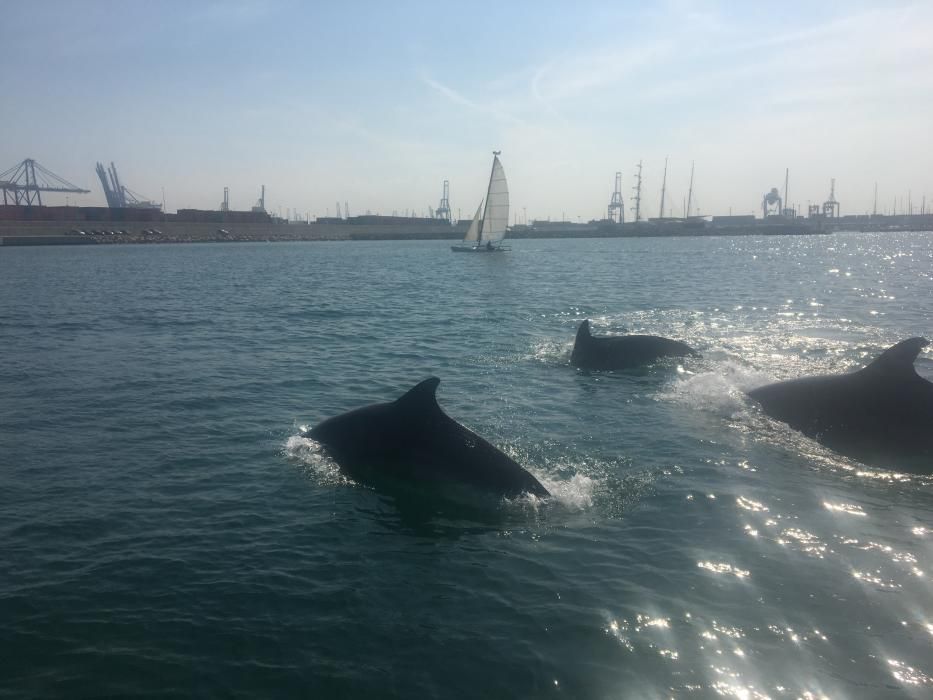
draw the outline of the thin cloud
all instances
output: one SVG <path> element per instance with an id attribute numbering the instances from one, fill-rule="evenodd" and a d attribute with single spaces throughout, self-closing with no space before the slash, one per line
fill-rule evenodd
<path id="1" fill-rule="evenodd" d="M 579 96 L 589 92 L 618 83 L 630 77 L 637 78 L 639 73 L 653 64 L 657 64 L 671 55 L 674 47 L 673 41 L 661 40 L 622 50 L 608 48 L 567 54 L 540 67 L 531 81 L 531 92 L 539 102 L 550 104 Z"/>
<path id="2" fill-rule="evenodd" d="M 480 103 L 468 98 L 452 88 L 422 73 L 421 78 L 422 82 L 453 103 L 466 107 L 477 112 L 489 115 L 499 121 L 519 126 L 525 124 L 522 120 L 494 106 Z"/>

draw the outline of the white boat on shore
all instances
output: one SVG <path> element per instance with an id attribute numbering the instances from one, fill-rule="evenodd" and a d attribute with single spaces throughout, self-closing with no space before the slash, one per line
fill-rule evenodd
<path id="1" fill-rule="evenodd" d="M 502 245 L 506 233 L 509 211 L 509 195 L 507 181 L 499 157 L 500 151 L 493 151 L 494 158 L 485 203 L 481 200 L 462 244 L 451 246 L 452 252 L 501 252 L 511 249 Z"/>

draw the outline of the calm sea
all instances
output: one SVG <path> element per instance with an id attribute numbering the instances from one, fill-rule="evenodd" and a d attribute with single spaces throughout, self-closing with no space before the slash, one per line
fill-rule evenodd
<path id="1" fill-rule="evenodd" d="M 517 241 L 508 255 L 453 255 L 446 242 L 113 246 L 0 249 L 0 696 L 616 698 L 930 698 L 933 689 L 933 479 L 864 468 L 761 416 L 742 392 L 774 379 L 855 369 L 898 340 L 933 333 L 933 234 L 840 234 L 831 236 L 541 241 Z M 365 403 L 390 400 L 431 374 L 441 378 L 438 399 L 445 410 L 527 466 L 555 495 L 543 503 L 519 500 L 484 509 L 448 502 L 418 487 L 388 494 L 348 482 L 314 444 L 300 437 L 301 427 Z M 587 317 L 597 333 L 644 332 L 684 339 L 704 355 L 624 373 L 582 373 L 567 365 L 574 331 Z M 916 362 L 919 373 L 933 379 L 933 355 L 928 351 Z"/>

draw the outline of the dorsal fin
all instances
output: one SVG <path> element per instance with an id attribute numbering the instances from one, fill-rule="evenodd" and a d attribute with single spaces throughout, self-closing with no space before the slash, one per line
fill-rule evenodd
<path id="1" fill-rule="evenodd" d="M 584 338 L 590 338 L 591 336 L 589 320 L 585 319 L 580 325 L 577 332 L 576 336 L 577 340 Z"/>
<path id="2" fill-rule="evenodd" d="M 439 409 L 436 399 L 435 392 L 441 380 L 436 377 L 431 377 L 420 382 L 394 402 L 399 406 L 405 407 L 409 410 L 428 410 Z"/>
<path id="3" fill-rule="evenodd" d="M 903 376 L 916 374 L 913 363 L 923 348 L 929 345 L 929 341 L 921 337 L 915 337 L 900 342 L 885 351 L 864 369 L 870 371 Z"/>

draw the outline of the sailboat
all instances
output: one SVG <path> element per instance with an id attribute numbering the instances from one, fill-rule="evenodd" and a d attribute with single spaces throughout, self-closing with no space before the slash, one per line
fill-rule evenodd
<path id="1" fill-rule="evenodd" d="M 453 252 L 498 252 L 511 249 L 501 245 L 506 233 L 509 211 L 509 195 L 507 182 L 499 157 L 501 151 L 495 151 L 485 203 L 481 201 L 461 245 L 450 246 Z"/>

